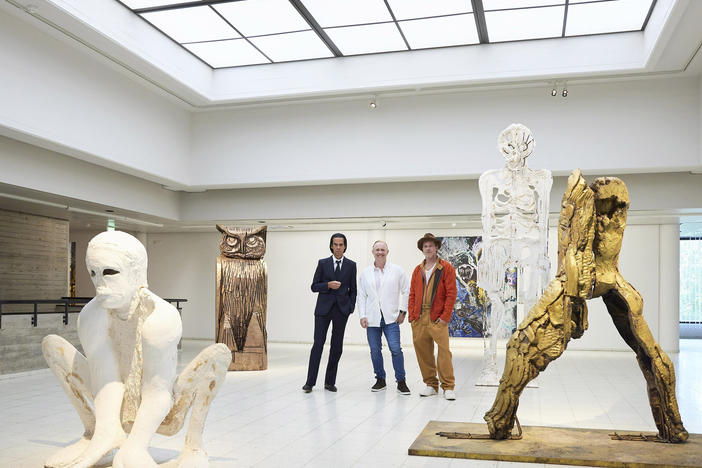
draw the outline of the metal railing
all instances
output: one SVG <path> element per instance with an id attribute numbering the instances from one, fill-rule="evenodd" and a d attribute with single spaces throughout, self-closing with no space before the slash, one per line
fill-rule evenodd
<path id="1" fill-rule="evenodd" d="M 2 327 L 2 317 L 6 316 L 27 315 L 31 316 L 31 325 L 37 327 L 39 315 L 50 315 L 59 314 L 63 315 L 63 324 L 67 326 L 69 313 L 79 313 L 83 306 L 94 298 L 88 297 L 63 297 L 59 299 L 40 299 L 0 300 L 0 330 Z M 3 311 L 3 305 L 33 305 L 33 311 Z M 37 307 L 41 304 L 51 304 L 59 306 L 63 306 L 63 310 L 45 311 L 39 311 Z M 177 298 L 163 299 L 170 303 L 175 303 L 175 306 L 179 313 L 182 313 L 181 303 L 187 302 L 187 299 Z M 74 309 L 79 306 L 81 309 Z"/>

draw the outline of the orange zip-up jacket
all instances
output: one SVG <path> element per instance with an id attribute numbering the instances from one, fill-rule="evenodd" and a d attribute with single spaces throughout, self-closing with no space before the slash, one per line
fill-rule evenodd
<path id="1" fill-rule="evenodd" d="M 431 276 L 435 276 L 433 283 L 433 288 L 427 293 L 431 294 L 431 302 L 430 317 L 432 321 L 436 321 L 440 316 L 445 322 L 449 322 L 452 316 L 457 295 L 456 278 L 455 270 L 451 264 L 440 257 Z M 424 261 L 413 270 L 410 285 L 410 291 L 408 309 L 408 320 L 411 322 L 419 319 L 421 312 L 425 282 L 424 273 Z"/>

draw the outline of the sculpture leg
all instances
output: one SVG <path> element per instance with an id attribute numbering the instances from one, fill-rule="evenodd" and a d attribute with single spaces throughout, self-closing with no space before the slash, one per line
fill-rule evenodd
<path id="1" fill-rule="evenodd" d="M 528 383 L 536 377 L 552 361 L 561 355 L 565 349 L 569 338 L 568 330 L 564 324 L 564 301 L 559 280 L 554 280 L 536 305 L 508 341 L 505 366 L 494 403 L 484 417 L 492 438 L 501 439 L 508 438 L 513 427 L 521 393 Z"/>
<path id="2" fill-rule="evenodd" d="M 90 388 L 90 374 L 87 359 L 68 341 L 57 335 L 48 335 L 42 341 L 42 351 L 48 366 L 57 378 L 69 400 L 76 410 L 84 426 L 84 433 L 79 441 L 61 450 L 50 457 L 45 463 L 45 467 L 59 467 L 68 466 L 81 455 L 88 446 L 95 429 L 95 415 L 89 403 L 93 397 Z"/>
<path id="3" fill-rule="evenodd" d="M 207 455 L 203 447 L 202 435 L 206 417 L 212 402 L 223 382 L 231 359 L 231 353 L 228 347 L 221 342 L 210 346 L 200 352 L 196 358 L 190 362 L 177 378 L 174 384 L 174 404 L 171 410 L 162 423 L 157 432 L 166 435 L 172 435 L 176 433 L 183 427 L 185 418 L 190 408 L 192 409 L 183 450 L 177 459 L 163 466 L 184 468 L 205 467 L 209 466 Z"/>
<path id="4" fill-rule="evenodd" d="M 490 318 L 486 322 L 488 326 L 484 331 L 484 350 L 483 363 L 480 375 L 476 383 L 478 385 L 496 385 L 499 379 L 497 369 L 496 355 L 497 341 L 497 330 L 504 316 L 505 307 L 499 292 L 494 290 L 487 292 L 491 306 L 491 313 Z"/>
<path id="5" fill-rule="evenodd" d="M 659 431 L 659 437 L 669 442 L 682 442 L 688 439 L 688 434 L 682 423 L 675 394 L 675 373 L 673 364 L 667 355 L 655 341 L 642 315 L 643 303 L 641 296 L 635 288 L 621 278 L 617 278 L 616 287 L 602 296 L 604 302 L 620 335 L 636 354 L 637 360 L 646 381 L 650 405 L 655 423 Z"/>

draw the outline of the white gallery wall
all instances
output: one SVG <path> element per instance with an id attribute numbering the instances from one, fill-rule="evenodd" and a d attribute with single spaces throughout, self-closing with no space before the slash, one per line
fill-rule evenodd
<path id="1" fill-rule="evenodd" d="M 289 182 L 304 183 L 406 180 L 421 177 L 452 179 L 474 178 L 486 170 L 502 165 L 495 143 L 499 132 L 513 122 L 524 123 L 534 132 L 536 143 L 534 167 L 545 167 L 562 176 L 578 166 L 586 172 L 625 173 L 691 168 L 700 165 L 699 117 L 699 76 L 685 78 L 655 79 L 595 84 L 571 84 L 567 98 L 551 97 L 547 86 L 444 94 L 380 98 L 378 109 L 369 109 L 368 100 L 304 104 L 195 113 L 192 122 L 191 180 L 195 185 L 228 186 L 239 184 L 277 185 Z"/>
<path id="2" fill-rule="evenodd" d="M 65 36 L 33 27 L 0 10 L 0 61 L 5 72 L 0 74 L 0 128 L 6 136 L 20 136 L 30 141 L 34 139 L 55 149 L 62 149 L 81 159 L 97 162 L 136 174 L 157 173 L 162 181 L 179 180 L 187 170 L 189 123 L 189 113 L 185 108 L 158 94 L 117 67 Z"/>
<path id="3" fill-rule="evenodd" d="M 92 203 L 106 205 L 124 210 L 175 219 L 180 215 L 180 194 L 165 189 L 159 184 L 126 174 L 49 150 L 6 137 L 0 135 L 0 183 L 16 186 Z"/>
<path id="4" fill-rule="evenodd" d="M 332 225 L 328 231 L 269 232 L 265 260 L 268 267 L 268 317 L 267 326 L 270 341 L 311 343 L 314 320 L 313 313 L 316 297 L 310 287 L 317 260 L 330 255 L 328 248 L 329 238 L 334 231 Z M 173 234 L 151 234 L 147 236 L 150 288 L 163 297 L 183 297 L 189 299 L 183 310 L 184 336 L 190 338 L 214 339 L 215 260 L 219 252 L 219 234 L 213 233 Z M 677 225 L 631 225 L 627 227 L 620 259 L 620 267 L 624 277 L 642 293 L 644 300 L 644 314 L 653 335 L 666 351 L 677 351 L 678 295 L 678 258 L 674 256 L 678 239 Z M 359 271 L 373 262 L 369 247 L 376 238 L 386 240 L 390 247 L 389 261 L 398 264 L 410 275 L 412 270 L 423 258 L 415 243 L 427 230 L 361 230 L 345 231 L 349 241 L 347 256 L 357 262 Z M 590 328 L 582 339 L 570 341 L 570 349 L 621 350 L 628 349 L 614 327 L 601 299 L 595 299 L 588 302 Z M 358 315 L 356 311 L 350 317 L 345 338 L 346 343 L 366 343 L 365 333 L 358 324 Z M 480 235 L 478 230 L 444 229 L 433 232 L 439 236 Z M 557 243 L 555 228 L 551 228 L 549 241 L 554 275 Z M 453 345 L 483 346 L 477 339 L 454 338 Z M 412 343 L 410 326 L 402 326 L 402 342 L 408 345 Z"/>

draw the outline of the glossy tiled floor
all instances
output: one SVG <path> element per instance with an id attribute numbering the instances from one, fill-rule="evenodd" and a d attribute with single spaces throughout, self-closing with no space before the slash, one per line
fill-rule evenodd
<path id="1" fill-rule="evenodd" d="M 486 467 L 541 466 L 545 465 L 446 459 L 407 456 L 407 449 L 429 420 L 481 422 L 494 397 L 495 388 L 473 386 L 480 364 L 480 351 L 476 349 L 454 349 L 457 401 L 449 402 L 440 397 L 419 398 L 418 391 L 423 387 L 412 348 L 405 350 L 408 380 L 413 395 L 403 396 L 392 390 L 371 394 L 372 371 L 368 350 L 366 346 L 346 346 L 340 365 L 337 394 L 316 388 L 310 395 L 300 391 L 305 376 L 309 345 L 272 343 L 269 350 L 269 371 L 230 373 L 211 410 L 205 432 L 206 446 L 213 467 L 314 467 L 377 466 Z M 586 352 L 568 351 L 539 378 L 540 388 L 527 388 L 521 399 L 519 415 L 523 425 L 538 425 L 652 431 L 654 427 L 647 402 L 644 382 L 632 353 L 620 352 Z M 39 467 L 51 453 L 75 440 L 82 431 L 81 423 L 52 375 L 46 370 L 0 379 L 0 467 Z M 672 356 L 677 368 L 679 405 L 687 430 L 702 434 L 702 340 L 682 340 L 680 354 Z M 151 452 L 156 460 L 163 461 L 176 456 L 183 444 L 183 433 L 171 438 L 155 436 Z M 180 366 L 185 365 L 207 342 L 184 342 Z"/>

